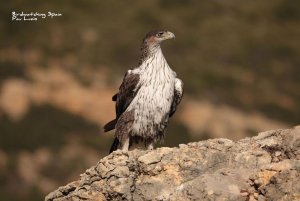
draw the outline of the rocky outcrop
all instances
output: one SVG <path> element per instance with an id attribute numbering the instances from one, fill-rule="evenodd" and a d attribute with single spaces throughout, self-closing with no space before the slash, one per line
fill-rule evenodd
<path id="1" fill-rule="evenodd" d="M 246 138 L 236 142 L 226 139 L 213 139 L 181 145 L 177 148 L 159 148 L 152 151 L 133 150 L 127 153 L 116 151 L 102 159 L 95 165 L 82 174 L 80 180 L 71 183 L 47 195 L 45 201 L 82 200 L 132 200 L 136 201 L 143 200 L 216 200 L 250 201 L 255 200 L 263 201 L 276 200 L 300 200 L 300 126 L 291 129 L 267 131 L 252 138 Z"/>

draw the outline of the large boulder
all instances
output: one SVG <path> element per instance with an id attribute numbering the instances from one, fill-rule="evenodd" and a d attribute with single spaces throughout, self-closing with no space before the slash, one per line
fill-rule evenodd
<path id="1" fill-rule="evenodd" d="M 95 165 L 82 174 L 80 180 L 71 183 L 58 189 L 46 196 L 45 201 L 88 200 L 132 200 L 136 201 L 149 200 L 172 200 L 176 201 L 195 200 L 221 200 L 246 201 L 257 200 L 261 201 L 278 200 L 300 200 L 300 126 L 291 129 L 267 131 L 258 134 L 258 136 L 243 139 L 236 142 L 226 139 L 214 139 L 186 144 L 173 148 L 159 148 L 152 151 L 135 150 L 127 152 L 116 151 L 101 160 Z"/>

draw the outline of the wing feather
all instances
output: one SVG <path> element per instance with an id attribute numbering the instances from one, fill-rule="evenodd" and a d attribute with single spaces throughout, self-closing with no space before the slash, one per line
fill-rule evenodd
<path id="1" fill-rule="evenodd" d="M 133 73 L 132 70 L 129 70 L 124 77 L 123 81 L 119 89 L 119 91 L 116 98 L 116 118 L 117 120 L 124 111 L 125 111 L 132 101 L 137 93 L 140 87 L 138 84 L 140 79 L 139 76 L 139 74 Z"/>
<path id="2" fill-rule="evenodd" d="M 139 83 L 140 77 L 139 79 L 139 74 L 135 73 L 132 72 L 132 70 L 128 70 L 124 77 L 121 86 L 120 84 L 119 92 L 115 94 L 112 98 L 113 99 L 111 100 L 116 102 L 115 111 L 116 109 L 116 119 L 113 120 L 104 125 L 104 132 L 106 132 L 114 129 L 119 118 L 126 110 L 134 98 L 138 91 L 140 87 L 138 83 Z"/>
<path id="3" fill-rule="evenodd" d="M 171 105 L 171 109 L 170 112 L 169 117 L 172 117 L 175 112 L 176 112 L 177 106 L 180 103 L 183 96 L 183 84 L 182 80 L 181 80 L 178 78 L 175 79 L 174 95 L 173 100 Z"/>

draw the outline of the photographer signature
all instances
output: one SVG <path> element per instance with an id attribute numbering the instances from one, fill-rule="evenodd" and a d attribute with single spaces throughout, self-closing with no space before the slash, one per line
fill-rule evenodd
<path id="1" fill-rule="evenodd" d="M 12 21 L 37 21 L 39 19 L 51 18 L 63 16 L 62 15 L 61 13 L 57 13 L 48 11 L 47 13 L 33 12 L 19 12 L 13 11 L 12 14 Z"/>

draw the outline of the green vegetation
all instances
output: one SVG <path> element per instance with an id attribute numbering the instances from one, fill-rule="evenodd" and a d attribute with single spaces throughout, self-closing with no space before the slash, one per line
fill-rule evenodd
<path id="1" fill-rule="evenodd" d="M 82 118 L 68 113 L 48 105 L 42 106 L 36 106 L 32 107 L 30 112 L 23 118 L 20 121 L 16 122 L 11 121 L 7 118 L 5 116 L 1 118 L 0 125 L 1 131 L 0 140 L 0 144 L 1 150 L 11 153 L 24 150 L 34 150 L 40 147 L 47 147 L 58 148 L 65 143 L 66 138 L 71 135 L 75 137 L 77 135 L 82 136 L 95 135 L 99 132 L 100 128 L 93 124 L 88 122 Z"/>
<path id="2" fill-rule="evenodd" d="M 26 78 L 25 73 L 25 69 L 20 64 L 12 62 L 1 62 L 0 60 L 0 83 L 2 83 L 2 81 L 8 78 Z"/>

